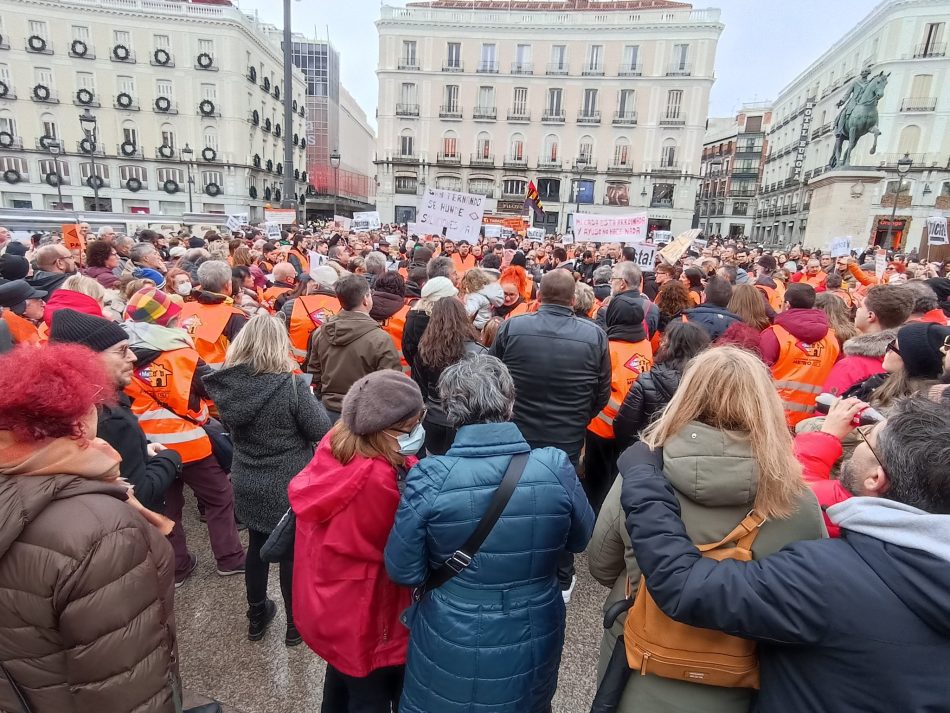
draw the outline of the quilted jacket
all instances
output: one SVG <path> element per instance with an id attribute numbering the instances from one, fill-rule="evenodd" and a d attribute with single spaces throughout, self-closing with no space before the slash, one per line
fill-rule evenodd
<path id="1" fill-rule="evenodd" d="M 0 476 L 0 660 L 24 693 L 34 713 L 172 713 L 181 707 L 175 628 L 172 548 L 164 537 L 126 503 L 122 486 L 70 476 Z M 6 682 L 0 684 L 0 711 L 21 711 Z"/>
<path id="2" fill-rule="evenodd" d="M 533 450 L 524 472 L 504 512 L 469 567 L 440 588 L 426 595 L 410 614 L 410 640 L 400 713 L 539 713 L 548 709 L 556 688 L 565 622 L 565 609 L 555 574 L 560 551 L 583 552 L 592 532 L 594 515 L 565 452 L 552 448 Z M 477 526 L 513 455 L 531 450 L 514 423 L 463 425 L 447 455 L 423 459 L 408 475 L 406 487 L 385 552 L 387 570 L 394 581 L 406 585 L 418 585 L 464 543 Z"/>

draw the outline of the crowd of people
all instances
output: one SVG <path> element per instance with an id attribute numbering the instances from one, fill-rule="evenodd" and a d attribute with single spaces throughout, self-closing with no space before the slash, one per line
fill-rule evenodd
<path id="1" fill-rule="evenodd" d="M 261 641 L 281 611 L 266 595 L 271 563 L 278 567 L 286 647 L 304 644 L 327 662 L 322 713 L 543 713 L 552 709 L 579 552 L 607 594 L 593 711 L 935 711 L 947 709 L 946 671 L 950 669 L 950 325 L 948 266 L 893 253 L 883 271 L 876 270 L 871 252 L 833 257 L 797 246 L 782 252 L 727 239 L 699 240 L 675 257 L 644 266 L 635 246 L 511 237 L 470 242 L 407 234 L 397 226 L 357 234 L 330 225 L 292 228 L 271 240 L 257 228 L 195 236 L 79 228 L 84 250 L 70 250 L 56 234 L 20 244 L 0 226 L 0 482 L 1 709 L 33 712 L 181 711 L 173 594 L 202 566 L 244 579 L 248 640 Z M 215 562 L 198 562 L 183 528 L 186 484 L 194 495 Z"/>

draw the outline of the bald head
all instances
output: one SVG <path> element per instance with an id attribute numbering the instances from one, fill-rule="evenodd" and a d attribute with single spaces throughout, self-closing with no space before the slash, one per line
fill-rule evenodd
<path id="1" fill-rule="evenodd" d="M 60 273 L 75 272 L 75 266 L 73 265 L 73 269 L 69 269 L 72 256 L 70 250 L 64 246 L 59 244 L 42 246 L 36 251 L 35 258 L 37 266 L 40 270 Z"/>
<path id="2" fill-rule="evenodd" d="M 296 269 L 289 263 L 285 262 L 276 264 L 272 270 L 272 274 L 275 281 L 290 282 L 296 277 Z"/>
<path id="3" fill-rule="evenodd" d="M 572 274 L 564 269 L 555 269 L 545 274 L 541 280 L 540 293 L 540 300 L 542 304 L 552 304 L 569 307 L 573 307 L 575 292 L 575 281 Z"/>

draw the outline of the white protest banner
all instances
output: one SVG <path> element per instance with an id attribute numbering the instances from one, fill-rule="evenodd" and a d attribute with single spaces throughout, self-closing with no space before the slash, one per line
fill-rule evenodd
<path id="1" fill-rule="evenodd" d="M 647 217 L 646 213 L 622 215 L 606 214 L 576 213 L 573 218 L 574 239 L 580 242 L 640 242 L 646 237 Z"/>
<path id="2" fill-rule="evenodd" d="M 281 230 L 280 226 L 276 223 L 272 222 L 266 222 L 265 224 L 266 232 L 268 239 L 275 241 L 280 240 L 281 236 Z"/>
<path id="3" fill-rule="evenodd" d="M 851 236 L 833 238 L 829 248 L 830 256 L 833 257 L 850 256 L 851 252 Z"/>
<path id="4" fill-rule="evenodd" d="M 465 239 L 472 243 L 476 242 L 480 231 L 485 208 L 486 196 L 427 187 L 421 201 L 419 212 L 418 224 L 423 227 L 425 234 L 441 236 L 445 229 L 445 236 L 453 240 Z"/>
<path id="5" fill-rule="evenodd" d="M 572 233 L 568 232 L 563 235 L 560 242 L 564 245 L 569 245 L 574 244 L 575 241 Z"/>
<path id="6" fill-rule="evenodd" d="M 248 216 L 247 212 L 242 214 L 232 214 L 227 216 L 227 222 L 226 224 L 229 231 L 235 231 L 240 230 L 241 227 L 248 224 Z"/>
<path id="7" fill-rule="evenodd" d="M 328 257 L 315 251 L 312 250 L 308 252 L 308 257 L 310 265 L 310 274 L 312 278 L 316 269 L 328 263 Z"/>
<path id="8" fill-rule="evenodd" d="M 643 271 L 654 272 L 655 257 L 657 250 L 657 246 L 645 243 L 627 243 L 636 250 L 636 256 L 633 262 Z"/>
<path id="9" fill-rule="evenodd" d="M 532 227 L 527 229 L 527 239 L 535 241 L 540 241 L 544 239 L 545 233 L 543 228 Z"/>
<path id="10" fill-rule="evenodd" d="M 380 229 L 381 225 L 379 213 L 375 211 L 368 211 L 366 212 L 355 212 L 352 221 L 350 225 L 350 229 L 359 231 L 376 230 Z"/>
<path id="11" fill-rule="evenodd" d="M 931 245 L 943 245 L 948 243 L 948 233 L 947 231 L 948 221 L 946 217 L 937 216 L 927 217 L 928 243 Z"/>
<path id="12" fill-rule="evenodd" d="M 421 236 L 425 234 L 426 228 L 418 223 L 414 222 L 408 222 L 407 225 L 407 234 L 412 235 Z"/>
<path id="13" fill-rule="evenodd" d="M 878 279 L 882 281 L 887 264 L 887 253 L 885 249 L 878 249 L 875 253 L 875 272 Z"/>
<path id="14" fill-rule="evenodd" d="M 660 256 L 669 264 L 674 264 L 686 251 L 696 238 L 700 235 L 702 231 L 698 229 L 691 229 L 680 234 L 671 242 L 659 251 Z"/>
<path id="15" fill-rule="evenodd" d="M 283 225 L 284 224 L 291 224 L 297 221 L 297 213 L 295 208 L 283 209 L 265 208 L 264 214 L 265 216 L 265 221 Z"/>
<path id="16" fill-rule="evenodd" d="M 345 231 L 349 231 L 351 226 L 351 219 L 343 216 L 334 215 L 333 226 L 337 228 Z"/>
<path id="17" fill-rule="evenodd" d="M 708 240 L 701 238 L 697 238 L 692 241 L 689 249 L 699 253 L 708 246 Z"/>
<path id="18" fill-rule="evenodd" d="M 487 238 L 500 238 L 502 234 L 502 225 L 483 225 L 484 236 Z"/>

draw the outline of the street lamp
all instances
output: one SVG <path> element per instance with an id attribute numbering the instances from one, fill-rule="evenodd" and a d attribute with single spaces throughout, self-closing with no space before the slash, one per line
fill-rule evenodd
<path id="1" fill-rule="evenodd" d="M 580 202 L 580 185 L 583 178 L 583 174 L 584 170 L 588 164 L 588 158 L 583 154 L 576 159 L 575 166 L 578 171 L 578 177 L 575 181 L 575 199 L 576 203 L 574 216 L 572 220 L 572 231 L 575 231 L 576 220 L 576 216 L 579 212 Z"/>
<path id="2" fill-rule="evenodd" d="M 62 152 L 62 143 L 58 140 L 54 140 L 48 143 L 48 151 L 53 156 L 56 178 L 56 185 L 58 196 L 60 210 L 65 210 L 61 186 L 62 182 L 62 177 L 60 169 L 59 156 Z"/>
<path id="3" fill-rule="evenodd" d="M 892 235 L 899 198 L 903 190 L 903 180 L 913 165 L 913 161 L 906 152 L 903 157 L 897 161 L 896 170 L 899 176 L 897 188 L 893 198 L 893 204 L 891 218 L 888 227 L 885 249 L 890 249 Z"/>
<path id="4" fill-rule="evenodd" d="M 98 181 L 92 179 L 98 176 L 96 164 L 94 158 L 97 147 L 96 138 L 97 120 L 88 107 L 79 116 L 81 127 L 89 143 L 90 183 L 94 193 L 94 203 L 92 210 L 99 211 L 99 194 Z"/>
<path id="5" fill-rule="evenodd" d="M 189 208 L 189 213 L 193 213 L 193 179 L 191 171 L 191 162 L 194 151 L 190 147 L 187 142 L 180 152 L 181 157 L 184 157 L 186 165 L 187 173 Z"/>
<path id="6" fill-rule="evenodd" d="M 330 166 L 333 168 L 334 176 L 333 207 L 333 212 L 334 220 L 337 213 L 338 183 L 338 171 L 341 160 L 341 156 L 338 149 L 334 149 L 331 153 L 329 157 Z"/>

